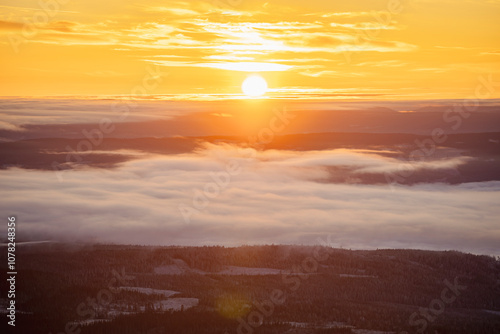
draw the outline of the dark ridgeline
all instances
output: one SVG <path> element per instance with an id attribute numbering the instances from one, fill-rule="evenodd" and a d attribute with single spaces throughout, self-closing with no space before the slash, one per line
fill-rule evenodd
<path id="1" fill-rule="evenodd" d="M 385 184 L 392 182 L 410 185 L 422 183 L 440 183 L 457 184 L 475 182 L 496 181 L 500 180 L 500 132 L 493 133 L 448 134 L 446 142 L 437 145 L 430 155 L 425 157 L 425 161 L 430 163 L 458 157 L 463 157 L 468 159 L 456 168 L 429 169 L 420 169 L 412 167 L 411 153 L 422 148 L 416 144 L 430 140 L 427 135 L 384 133 L 319 133 L 276 136 L 273 142 L 262 146 L 266 149 L 301 151 L 335 149 L 351 149 L 370 150 L 378 156 L 400 159 L 402 168 L 400 172 L 388 176 L 383 172 L 361 172 L 350 166 L 326 166 L 329 176 L 317 181 L 331 183 L 351 183 L 355 180 L 362 184 Z M 90 154 L 82 154 L 81 161 L 72 165 L 64 164 L 68 161 L 80 161 L 74 157 L 68 156 L 67 147 L 76 147 L 81 139 L 44 138 L 0 143 L 0 169 L 15 167 L 27 169 L 44 170 L 61 170 L 84 167 L 105 168 L 114 168 L 125 162 L 137 159 L 135 155 L 123 153 L 113 154 L 118 150 L 134 150 L 156 154 L 167 155 L 192 152 L 205 142 L 218 143 L 246 144 L 247 137 L 236 137 L 212 136 L 211 137 L 171 138 L 109 138 L 99 147 L 101 151 Z M 404 173 L 408 168 L 412 170 L 410 174 Z"/>

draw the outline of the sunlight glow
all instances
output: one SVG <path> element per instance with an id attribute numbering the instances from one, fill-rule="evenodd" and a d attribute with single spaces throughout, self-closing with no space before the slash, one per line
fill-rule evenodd
<path id="1" fill-rule="evenodd" d="M 260 72 L 267 71 L 265 72 L 276 71 L 286 71 L 294 66 L 273 63 L 257 62 L 218 62 L 216 63 L 203 63 L 195 65 L 201 67 L 206 67 L 215 68 L 234 71 L 251 72 Z"/>
<path id="2" fill-rule="evenodd" d="M 64 10 L 58 10 L 57 16 L 49 20 L 33 18 L 33 9 L 40 8 L 39 0 L 5 0 L 0 7 L 0 36 L 6 49 L 0 55 L 4 80 L 0 80 L 1 96 L 75 96 L 118 95 L 129 92 L 139 79 L 151 72 L 161 78 L 145 96 L 162 95 L 161 99 L 182 100 L 218 100 L 247 98 L 239 89 L 246 75 L 261 74 L 273 87 L 265 93 L 268 98 L 322 100 L 346 98 L 386 100 L 445 99 L 466 99 L 478 84 L 478 75 L 500 74 L 500 43 L 497 15 L 500 9 L 500 0 L 478 0 L 454 1 L 453 9 L 446 5 L 450 0 L 418 1 L 419 6 L 396 6 L 398 11 L 391 11 L 379 6 L 376 1 L 357 0 L 353 6 L 321 0 L 272 2 L 248 1 L 236 8 L 208 1 L 141 1 L 140 7 L 132 0 L 116 1 L 117 9 L 101 8 L 99 0 L 65 2 Z M 500 98 L 500 89 L 488 90 L 490 99 Z M 349 90 L 345 95 L 330 94 L 330 90 Z"/>
<path id="3" fill-rule="evenodd" d="M 267 92 L 268 86 L 266 80 L 262 77 L 258 75 L 251 75 L 245 79 L 242 85 L 242 90 L 244 94 L 250 97 L 256 97 L 261 96 Z"/>

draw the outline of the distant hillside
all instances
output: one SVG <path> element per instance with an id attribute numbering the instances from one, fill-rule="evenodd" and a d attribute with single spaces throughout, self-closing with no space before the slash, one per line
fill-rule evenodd
<path id="1" fill-rule="evenodd" d="M 257 149 L 303 151 L 346 149 L 351 150 L 368 150 L 371 154 L 394 159 L 401 162 L 401 169 L 398 173 L 406 177 L 397 176 L 391 177 L 401 184 L 432 183 L 438 182 L 454 184 L 500 180 L 500 132 L 494 133 L 449 134 L 445 141 L 431 148 L 426 144 L 425 150 L 432 150 L 432 154 L 426 155 L 424 161 L 431 163 L 462 157 L 466 160 L 456 168 L 412 168 L 410 159 L 411 153 L 423 149 L 417 144 L 430 141 L 430 136 L 390 133 L 385 134 L 369 133 L 313 133 L 276 136 L 271 143 L 250 146 Z M 210 137 L 140 138 L 128 139 L 108 138 L 92 151 L 72 154 L 68 148 L 77 148 L 81 139 L 47 138 L 0 143 L 0 170 L 15 167 L 21 168 L 45 170 L 62 170 L 82 167 L 107 168 L 114 168 L 125 162 L 144 157 L 143 153 L 163 155 L 190 153 L 203 148 L 203 143 L 227 144 L 249 146 L 248 138 L 239 136 L 208 136 Z M 334 183 L 388 184 L 387 176 L 382 172 L 362 172 L 347 166 L 324 166 L 330 176 L 318 181 Z M 411 175 L 406 175 L 406 167 L 412 170 Z"/>

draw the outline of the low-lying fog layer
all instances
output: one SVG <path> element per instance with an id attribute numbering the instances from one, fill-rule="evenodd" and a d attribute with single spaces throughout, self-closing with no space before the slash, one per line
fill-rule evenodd
<path id="1" fill-rule="evenodd" d="M 81 168 L 62 172 L 59 179 L 56 172 L 18 169 L 14 168 L 0 171 L 2 194 L 0 209 L 5 215 L 18 215 L 18 238 L 37 240 L 55 239 L 142 244 L 165 244 L 188 245 L 217 244 L 229 245 L 275 243 L 314 244 L 318 237 L 328 237 L 334 247 L 359 248 L 384 248 L 388 247 L 438 249 L 452 249 L 498 255 L 500 242 L 499 215 L 500 181 L 449 185 L 437 183 L 411 186 L 344 184 L 323 182 L 332 171 L 328 167 L 347 166 L 355 170 L 372 170 L 379 172 L 395 170 L 400 162 L 389 155 L 383 157 L 372 152 L 343 150 L 309 151 L 301 152 L 275 150 L 261 151 L 224 144 L 208 144 L 193 153 L 164 156 L 152 155 L 126 162 L 114 169 Z M 464 158 L 457 157 L 444 161 L 422 163 L 418 168 L 429 169 L 453 169 L 464 162 Z"/>

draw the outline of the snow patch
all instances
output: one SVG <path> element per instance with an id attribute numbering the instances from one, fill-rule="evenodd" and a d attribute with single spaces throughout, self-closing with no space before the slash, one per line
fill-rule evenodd
<path id="1" fill-rule="evenodd" d="M 120 287 L 117 289 L 124 291 L 131 291 L 138 292 L 144 294 L 151 295 L 155 294 L 164 296 L 165 297 L 169 297 L 180 293 L 180 292 L 169 290 L 164 290 L 148 288 L 140 287 Z"/>

